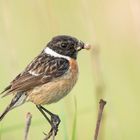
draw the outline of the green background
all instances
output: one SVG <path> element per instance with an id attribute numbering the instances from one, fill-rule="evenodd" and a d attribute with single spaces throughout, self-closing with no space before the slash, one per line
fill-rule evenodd
<path id="1" fill-rule="evenodd" d="M 80 72 L 78 82 L 70 94 L 58 103 L 47 106 L 46 107 L 53 112 L 60 115 L 62 121 L 59 130 L 56 140 L 70 140 L 75 138 L 77 140 L 89 140 L 93 139 L 96 122 L 98 105 L 99 99 L 102 98 L 106 100 L 107 104 L 104 111 L 103 121 L 101 125 L 99 140 L 135 140 L 140 138 L 140 108 L 139 110 L 140 102 L 140 73 L 140 20 L 140 2 L 137 0 L 71 0 L 18 0 L 11 1 L 7 0 L 0 0 L 0 90 L 2 91 L 16 75 L 22 71 L 26 66 L 44 47 L 49 40 L 54 36 L 60 34 L 65 34 L 74 36 L 83 41 L 93 45 L 93 49 L 90 51 L 81 51 L 78 58 L 79 68 Z M 44 136 L 42 132 L 48 132 L 49 128 L 49 124 L 45 120 L 32 103 L 27 103 L 11 111 L 0 124 L 0 140 L 10 140 L 8 139 L 18 140 L 23 139 L 25 124 L 26 113 L 31 112 L 33 116 L 29 136 L 30 140 L 38 140 L 43 139 Z M 10 102 L 11 96 L 0 99 L 0 113 L 4 108 Z M 77 127 L 73 124 L 74 120 L 75 110 L 74 98 L 76 98 L 77 106 L 76 119 L 77 117 Z M 76 136 L 72 136 L 73 130 L 76 134 Z"/>

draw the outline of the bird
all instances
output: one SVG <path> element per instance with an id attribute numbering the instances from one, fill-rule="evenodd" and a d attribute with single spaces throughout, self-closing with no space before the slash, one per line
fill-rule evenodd
<path id="1" fill-rule="evenodd" d="M 26 102 L 30 102 L 34 103 L 37 108 L 43 115 L 47 120 L 51 126 L 51 129 L 48 135 L 52 135 L 54 132 L 56 136 L 58 130 L 58 126 L 61 120 L 60 120 L 59 116 L 53 113 L 46 109 L 43 105 L 47 105 L 58 101 L 67 95 L 72 89 L 76 83 L 78 79 L 79 69 L 78 71 L 77 56 L 80 50 L 87 49 L 87 50 L 91 47 L 74 37 L 67 35 L 58 35 L 54 37 L 51 40 L 45 47 L 41 53 L 30 62 L 24 70 L 13 79 L 10 83 L 1 93 L 3 98 L 4 97 L 9 95 L 13 95 L 13 97 L 8 105 L 5 109 L 0 115 L 0 122 L 4 118 L 7 113 L 13 109 L 25 103 Z"/>

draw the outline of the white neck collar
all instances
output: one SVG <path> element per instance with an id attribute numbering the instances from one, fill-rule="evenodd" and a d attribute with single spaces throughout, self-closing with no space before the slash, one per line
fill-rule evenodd
<path id="1" fill-rule="evenodd" d="M 46 54 L 50 55 L 55 57 L 64 58 L 68 60 L 70 60 L 70 57 L 68 56 L 62 55 L 56 52 L 48 47 L 46 47 L 44 51 Z"/>

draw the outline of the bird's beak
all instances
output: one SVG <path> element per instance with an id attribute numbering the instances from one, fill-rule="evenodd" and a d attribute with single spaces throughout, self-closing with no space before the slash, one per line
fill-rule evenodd
<path id="1" fill-rule="evenodd" d="M 82 50 L 83 49 L 89 50 L 91 47 L 89 44 L 86 44 L 81 41 L 79 41 L 78 46 L 76 49 L 78 51 Z"/>

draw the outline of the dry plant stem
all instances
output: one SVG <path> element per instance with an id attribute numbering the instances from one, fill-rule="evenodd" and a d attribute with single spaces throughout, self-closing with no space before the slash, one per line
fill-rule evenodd
<path id="1" fill-rule="evenodd" d="M 49 140 L 50 137 L 52 137 L 52 140 L 55 140 L 55 132 L 53 131 L 49 133 L 44 139 L 45 140 Z"/>
<path id="2" fill-rule="evenodd" d="M 102 116 L 103 110 L 106 103 L 106 101 L 105 101 L 101 99 L 100 98 L 99 107 L 98 116 L 96 126 L 94 138 L 94 140 L 97 140 L 100 127 Z"/>
<path id="3" fill-rule="evenodd" d="M 52 140 L 55 140 L 55 132 L 53 130 Z"/>
<path id="4" fill-rule="evenodd" d="M 44 139 L 45 140 L 49 140 L 52 136 L 52 140 L 55 140 L 55 132 L 53 131 L 51 132 L 47 135 L 46 136 Z"/>
<path id="5" fill-rule="evenodd" d="M 29 130 L 31 123 L 32 116 L 30 112 L 28 112 L 26 116 L 26 122 L 25 131 L 24 140 L 27 140 L 28 136 Z"/>

